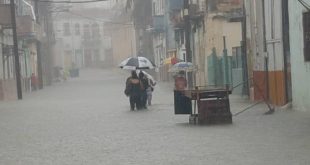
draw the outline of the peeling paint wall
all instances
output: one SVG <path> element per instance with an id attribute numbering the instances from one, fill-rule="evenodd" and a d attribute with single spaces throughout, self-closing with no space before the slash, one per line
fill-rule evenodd
<path id="1" fill-rule="evenodd" d="M 310 88 L 309 84 L 310 80 L 310 62 L 304 62 L 304 58 L 303 28 L 302 13 L 307 11 L 297 0 L 293 1 L 289 0 L 289 8 L 290 30 L 290 35 L 291 57 L 291 63 L 292 79 L 293 101 L 293 107 L 298 110 L 306 111 L 310 111 L 310 100 L 309 102 L 310 94 Z M 302 0 L 309 4 L 310 4 L 310 0 Z"/>

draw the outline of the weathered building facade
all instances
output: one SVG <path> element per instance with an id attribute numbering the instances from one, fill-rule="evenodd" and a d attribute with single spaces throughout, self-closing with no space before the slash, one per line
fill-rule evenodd
<path id="1" fill-rule="evenodd" d="M 251 94 L 254 100 L 259 100 L 264 97 L 274 104 L 279 106 L 284 105 L 290 100 L 290 75 L 289 70 L 285 69 L 289 66 L 289 50 L 285 49 L 288 47 L 285 36 L 287 33 L 283 33 L 286 28 L 285 20 L 287 20 L 285 14 L 287 11 L 287 7 L 285 8 L 285 1 L 280 0 L 268 1 L 261 0 L 259 1 L 246 1 L 247 22 L 248 38 L 248 47 L 249 49 L 248 54 L 253 61 L 252 67 L 253 71 L 253 80 L 251 86 Z"/>
<path id="2" fill-rule="evenodd" d="M 309 103 L 310 93 L 309 83 L 310 79 L 310 19 L 310 0 L 294 1 L 288 0 L 289 11 L 289 33 L 290 41 L 291 63 L 291 68 L 292 78 L 292 84 L 293 108 L 304 111 L 309 111 L 310 107 L 310 101 Z"/>
<path id="3" fill-rule="evenodd" d="M 126 5 L 125 1 L 118 1 L 115 5 L 110 8 L 109 11 L 113 13 L 110 19 L 114 21 L 106 22 L 105 25 L 105 36 L 110 37 L 111 41 L 112 60 L 111 63 L 113 66 L 117 66 L 124 60 L 129 57 L 133 57 L 137 56 L 137 48 L 136 43 L 137 45 L 136 38 L 135 29 L 133 21 L 131 17 L 132 13 L 132 10 L 126 10 Z"/>
<path id="4" fill-rule="evenodd" d="M 28 1 L 22 0 L 20 1 L 16 1 L 16 23 L 17 27 L 18 51 L 20 62 L 20 71 L 22 87 L 23 91 L 31 91 L 31 75 L 34 74 L 38 79 L 38 87 L 41 88 L 43 87 L 43 80 L 40 45 L 41 45 L 43 31 L 40 21 L 44 20 L 38 17 L 39 13 L 39 6 L 37 6 L 38 1 Z M 1 42 L 1 50 L 0 48 L 1 56 L 0 64 L 1 66 L 1 72 L 0 99 L 16 99 L 16 78 L 15 61 L 13 51 L 13 35 L 11 22 L 10 21 L 1 25 L 1 30 L 0 34 Z M 3 19 L 7 20 L 11 20 L 10 10 L 8 7 L 11 1 L 3 0 L 0 3 L 1 9 L 4 9 L 1 7 L 6 7 L 6 10 L 2 10 L 4 18 L 1 17 L 2 21 L 3 24 Z"/>
<path id="5" fill-rule="evenodd" d="M 111 49 L 111 40 L 103 34 L 106 32 L 104 28 L 105 24 L 104 17 L 107 16 L 107 12 L 99 9 L 82 9 L 84 10 L 71 11 L 68 13 L 63 13 L 53 18 L 55 19 L 54 24 L 56 44 L 61 47 L 57 47 L 58 51 L 55 55 L 55 66 L 64 68 L 64 69 L 68 70 L 74 67 L 105 67 L 105 60 L 108 59 L 111 54 L 109 54 L 109 49 Z"/>

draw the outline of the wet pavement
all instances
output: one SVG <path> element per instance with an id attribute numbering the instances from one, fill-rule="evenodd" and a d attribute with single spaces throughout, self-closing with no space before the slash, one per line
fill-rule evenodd
<path id="1" fill-rule="evenodd" d="M 0 165 L 129 165 L 204 165 L 208 164 L 225 165 L 310 165 L 310 113 L 288 110 L 278 110 L 272 115 L 263 115 L 268 109 L 263 103 L 233 118 L 233 125 L 196 126 L 188 124 L 188 115 L 176 116 L 173 112 L 173 95 L 170 83 L 159 83 L 154 92 L 153 105 L 144 111 L 130 111 L 128 99 L 123 93 L 126 76 L 125 71 L 113 70 L 83 70 L 79 78 L 69 80 L 26 95 L 22 101 L 16 101 L 0 102 Z M 231 96 L 231 109 L 234 114 L 252 104 L 245 99 L 235 96 Z"/>

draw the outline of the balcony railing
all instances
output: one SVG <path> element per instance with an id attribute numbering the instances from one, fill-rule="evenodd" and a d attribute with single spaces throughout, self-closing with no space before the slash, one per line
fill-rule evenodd
<path id="1" fill-rule="evenodd" d="M 17 16 L 16 20 L 17 30 L 17 36 L 20 38 L 32 39 L 41 40 L 42 36 L 42 30 L 41 26 L 34 21 L 31 17 L 31 16 L 26 15 L 28 16 Z"/>
<path id="2" fill-rule="evenodd" d="M 185 23 L 184 20 L 182 13 L 182 11 L 174 11 L 169 14 L 170 20 L 170 21 L 172 24 L 174 28 L 184 28 Z"/>
<path id="3" fill-rule="evenodd" d="M 175 10 L 179 10 L 183 9 L 184 5 L 184 0 L 169 0 L 169 10 L 171 11 Z"/>
<path id="4" fill-rule="evenodd" d="M 97 47 L 102 45 L 102 41 L 100 37 L 84 36 L 82 38 L 82 46 L 85 47 Z"/>

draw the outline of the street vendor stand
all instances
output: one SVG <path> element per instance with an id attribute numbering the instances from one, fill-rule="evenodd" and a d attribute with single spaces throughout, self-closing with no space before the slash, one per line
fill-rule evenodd
<path id="1" fill-rule="evenodd" d="M 193 89 L 187 89 L 187 83 L 184 82 L 186 78 L 182 81 L 179 80 L 179 77 L 175 77 L 174 103 L 175 114 L 190 114 L 190 123 L 206 124 L 221 123 L 232 123 L 232 115 L 230 111 L 229 94 L 231 94 L 231 90 L 226 87 L 222 88 L 206 87 L 199 87 L 197 86 Z M 169 72 L 176 72 L 185 71 L 186 73 L 191 72 L 195 72 L 196 68 L 192 63 L 188 62 L 179 62 L 174 65 L 170 68 Z M 194 102 L 194 106 L 192 106 L 192 102 Z M 196 112 L 196 108 L 198 109 Z"/>
<path id="2" fill-rule="evenodd" d="M 197 87 L 194 89 L 179 91 L 174 91 L 175 95 L 175 114 L 190 114 L 190 123 L 206 124 L 227 123 L 232 123 L 232 115 L 230 111 L 229 95 L 232 91 L 224 88 L 215 88 Z M 194 109 L 193 111 L 192 104 L 192 100 L 194 103 Z M 197 111 L 195 110 L 197 106 Z"/>

